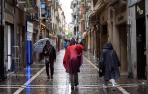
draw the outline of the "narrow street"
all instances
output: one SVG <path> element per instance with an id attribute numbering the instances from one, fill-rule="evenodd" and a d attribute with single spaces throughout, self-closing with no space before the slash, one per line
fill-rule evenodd
<path id="1" fill-rule="evenodd" d="M 31 68 L 27 68 L 23 69 L 18 73 L 17 74 L 17 79 L 15 74 L 11 75 L 11 77 L 5 81 L 4 82 L 0 82 L 0 94 L 148 94 L 148 89 L 147 91 L 148 85 L 148 84 L 141 81 L 135 81 L 132 79 L 128 79 L 122 75 L 119 82 L 117 84 L 121 86 L 117 86 L 114 90 L 111 85 L 110 83 L 107 87 L 108 88 L 104 88 L 103 85 L 103 79 L 98 76 L 97 68 L 95 65 L 95 60 L 90 53 L 84 52 L 83 62 L 84 60 L 84 62 L 82 66 L 81 67 L 81 71 L 79 74 L 79 85 L 76 90 L 71 90 L 71 87 L 70 87 L 68 74 L 66 73 L 62 63 L 65 50 L 61 50 L 58 54 L 57 59 L 55 65 L 55 70 L 53 80 L 47 80 L 47 76 L 46 76 L 44 64 L 42 61 L 42 63 L 37 62 L 32 65 Z"/>
<path id="2" fill-rule="evenodd" d="M 148 94 L 148 0 L 0 0 L 0 94 Z M 80 70 L 79 77 L 76 75 Z M 47 71 L 50 67 L 51 72 Z M 66 71 L 70 73 L 70 77 Z M 83 54 L 83 59 L 80 58 Z M 56 59 L 55 63 L 52 62 Z M 64 58 L 64 64 L 62 63 Z M 81 60 L 83 60 L 83 65 L 81 61 Z M 105 77 L 99 77 L 100 75 Z M 54 76 L 53 73 L 53 68 L 54 70 Z M 65 54 L 65 49 L 67 49 Z"/>

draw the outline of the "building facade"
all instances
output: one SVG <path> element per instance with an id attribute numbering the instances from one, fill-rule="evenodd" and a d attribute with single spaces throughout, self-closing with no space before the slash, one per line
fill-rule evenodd
<path id="1" fill-rule="evenodd" d="M 80 17 L 80 12 L 79 14 L 80 10 L 79 7 L 80 9 L 80 0 L 73 0 L 71 3 L 71 9 L 73 10 L 72 15 L 73 31 L 76 38 L 80 38 L 81 36 L 79 31 L 80 29 L 79 25 Z"/>
<path id="2" fill-rule="evenodd" d="M 121 63 L 121 74 L 128 75 L 128 56 L 127 51 L 128 53 L 127 46 L 127 1 L 125 0 L 93 0 L 92 3 L 92 7 L 94 7 L 90 10 L 92 11 L 89 17 L 90 26 L 91 26 L 89 35 L 90 37 L 90 47 L 91 51 L 94 55 L 95 57 L 99 58 L 103 47 L 105 43 L 110 42 L 114 45 L 113 46 L 114 49 L 117 53 L 119 59 Z"/>
<path id="3" fill-rule="evenodd" d="M 128 45 L 129 50 L 128 54 L 130 54 L 130 61 L 128 62 L 131 62 L 129 66 L 129 71 L 131 75 L 135 78 L 142 79 L 147 79 L 148 75 L 148 66 L 147 68 L 148 60 L 148 50 L 147 52 L 148 46 L 148 26 L 147 28 L 148 22 L 147 18 L 148 12 L 148 1 L 146 0 L 128 0 L 128 12 L 129 10 L 128 19 L 128 24 L 129 30 L 128 34 L 129 36 L 128 40 L 130 43 L 129 47 Z"/>
<path id="4" fill-rule="evenodd" d="M 4 51 L 4 61 L 6 65 L 6 69 L 7 71 L 11 71 L 12 59 L 13 57 L 11 56 L 15 54 L 14 53 L 12 49 L 15 44 L 14 43 L 14 23 L 15 25 L 14 20 L 15 11 L 14 13 L 15 8 L 15 4 L 14 2 L 15 2 L 14 0 L 10 1 L 6 0 L 4 4 L 5 4 L 5 5 L 4 9 L 5 7 L 4 16 L 5 21 L 4 32 L 4 37 L 5 35 L 4 40 L 4 48 L 5 46 Z"/>
<path id="5" fill-rule="evenodd" d="M 64 29 L 65 23 L 65 18 L 64 13 L 60 7 L 59 2 L 58 0 L 0 0 L 0 45 L 0 73 L 0 80 L 6 78 L 6 75 L 12 74 L 10 73 L 13 72 L 19 71 L 19 69 L 23 68 L 27 65 L 29 65 L 33 63 L 37 57 L 36 58 L 36 53 L 33 53 L 32 49 L 32 45 L 38 40 L 41 38 L 49 37 L 53 39 L 54 43 L 59 43 L 59 47 L 61 42 L 61 41 L 58 40 L 57 36 L 59 33 L 59 36 L 63 34 L 61 33 Z M 55 45 L 59 51 L 60 48 Z"/>
<path id="6" fill-rule="evenodd" d="M 147 48 L 148 44 L 147 39 L 147 13 L 148 15 L 147 7 L 148 1 L 146 0 L 93 0 L 92 3 L 91 13 L 89 17 L 89 23 L 91 27 L 90 29 L 89 27 L 88 38 L 88 47 L 94 55 L 94 56 L 99 58 L 103 45 L 108 41 L 112 43 L 115 50 L 121 63 L 121 74 L 126 75 L 129 77 L 141 79 L 147 79 L 148 74 L 147 73 L 148 70 L 147 65 L 147 58 L 148 60 L 147 51 L 148 53 Z M 92 41 L 94 40 L 95 37 L 97 41 Z M 95 54 L 95 52 L 97 53 L 99 54 Z"/>

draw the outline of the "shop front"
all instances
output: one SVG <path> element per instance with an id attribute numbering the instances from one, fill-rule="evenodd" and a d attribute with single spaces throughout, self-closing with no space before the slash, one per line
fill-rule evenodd
<path id="1" fill-rule="evenodd" d="M 144 2 L 145 0 L 142 1 L 136 4 L 136 34 L 137 50 L 137 78 L 140 79 L 146 79 L 146 26 L 145 11 L 145 2 Z"/>
<path id="2" fill-rule="evenodd" d="M 4 32 L 3 19 L 3 5 L 2 0 L 0 0 L 0 80 L 3 80 L 5 78 L 4 67 Z"/>

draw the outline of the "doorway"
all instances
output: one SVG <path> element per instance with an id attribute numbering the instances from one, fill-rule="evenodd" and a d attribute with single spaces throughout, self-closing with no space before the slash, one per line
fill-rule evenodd
<path id="1" fill-rule="evenodd" d="M 6 79 L 5 78 L 5 74 L 4 61 L 4 27 L 0 25 L 0 80 Z"/>
<path id="2" fill-rule="evenodd" d="M 145 17 L 141 17 L 140 19 L 139 17 L 136 21 L 136 26 L 137 24 L 136 29 L 137 30 L 136 34 L 137 38 L 136 36 L 137 40 L 137 78 L 140 79 L 146 79 L 146 51 L 145 53 L 146 49 L 146 31 L 145 27 L 146 29 L 145 22 Z"/>
<path id="3" fill-rule="evenodd" d="M 120 51 L 119 54 L 120 52 L 119 56 L 121 64 L 121 71 L 123 75 L 127 75 L 128 71 L 128 67 L 127 54 L 127 28 L 126 23 L 124 23 L 119 25 L 118 25 L 119 39 L 119 47 Z"/>

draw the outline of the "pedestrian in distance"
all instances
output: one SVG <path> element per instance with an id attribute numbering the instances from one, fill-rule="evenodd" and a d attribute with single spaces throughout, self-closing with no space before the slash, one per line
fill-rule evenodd
<path id="1" fill-rule="evenodd" d="M 66 39 L 64 39 L 64 48 L 66 49 L 68 45 L 68 40 Z"/>
<path id="2" fill-rule="evenodd" d="M 108 43 L 104 45 L 103 50 L 101 54 L 99 65 L 99 75 L 100 77 L 104 76 L 105 85 L 107 85 L 108 81 L 109 81 L 111 82 L 113 87 L 116 85 L 116 81 L 119 79 L 120 75 L 119 69 L 120 65 L 120 63 L 118 59 L 117 55 L 113 48 L 111 43 L 109 41 Z"/>
<path id="3" fill-rule="evenodd" d="M 78 78 L 78 72 L 80 72 L 80 67 L 82 64 L 82 54 L 83 46 L 80 44 L 76 44 L 75 39 L 71 39 L 70 44 L 67 48 L 65 52 L 64 58 L 63 60 L 63 64 L 65 68 L 67 73 L 69 73 L 70 81 L 71 85 L 71 89 L 74 90 L 74 87 L 77 87 L 78 83 L 79 85 Z"/>
<path id="4" fill-rule="evenodd" d="M 45 64 L 46 68 L 47 79 L 51 79 L 49 78 L 53 79 L 54 69 L 54 63 L 56 59 L 56 52 L 55 48 L 51 45 L 49 40 L 47 40 L 46 43 L 46 45 L 44 46 L 42 54 L 43 54 L 45 60 Z M 50 66 L 50 77 L 49 74 L 49 64 Z"/>

